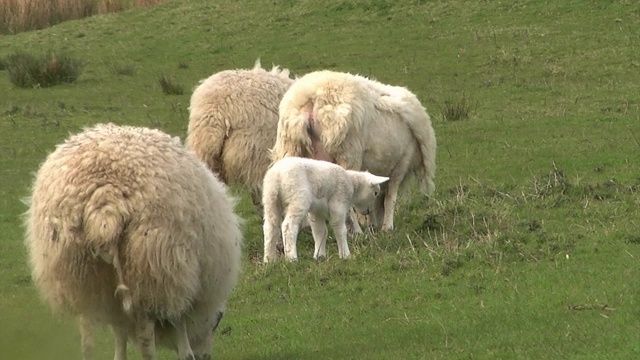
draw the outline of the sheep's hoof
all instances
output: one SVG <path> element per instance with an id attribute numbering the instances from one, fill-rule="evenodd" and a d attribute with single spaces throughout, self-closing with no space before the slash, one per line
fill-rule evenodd
<path id="1" fill-rule="evenodd" d="M 202 355 L 197 355 L 195 356 L 195 360 L 212 360 L 212 356 L 209 354 L 204 354 Z"/>
<path id="2" fill-rule="evenodd" d="M 321 255 L 319 256 L 318 256 L 314 259 L 317 260 L 319 262 L 327 261 L 325 260 L 327 259 L 325 255 Z"/>

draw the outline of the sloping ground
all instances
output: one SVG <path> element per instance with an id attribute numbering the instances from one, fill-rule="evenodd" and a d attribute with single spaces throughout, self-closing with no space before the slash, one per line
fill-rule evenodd
<path id="1" fill-rule="evenodd" d="M 81 19 L 99 14 L 108 14 L 138 7 L 145 7 L 155 5 L 165 0 L 51 0 L 47 1 L 33 0 L 0 0 L 0 33 L 5 35 L 46 28 L 70 20 Z"/>
<path id="2" fill-rule="evenodd" d="M 231 301 L 216 341 L 215 356 L 227 359 L 306 359 L 541 358 L 630 359 L 640 356 L 640 203 L 638 165 L 640 161 L 640 91 L 637 80 L 640 39 L 640 4 L 633 1 L 581 2 L 524 1 L 295 1 L 212 1 L 179 0 L 149 8 L 67 22 L 44 30 L 0 37 L 0 59 L 15 51 L 62 50 L 86 61 L 85 71 L 76 83 L 45 89 L 17 89 L 0 76 L 0 311 L 0 353 L 9 358 L 79 358 L 78 336 L 72 321 L 52 317 L 39 300 L 30 281 L 20 219 L 31 174 L 58 142 L 85 125 L 102 122 L 151 126 L 182 137 L 186 132 L 190 91 L 172 97 L 163 94 L 157 82 L 160 75 L 170 76 L 189 90 L 212 73 L 229 68 L 250 67 L 259 56 L 264 64 L 279 64 L 299 75 L 324 68 L 370 75 L 384 82 L 406 86 L 416 93 L 433 117 L 438 143 L 437 191 L 432 199 L 422 199 L 410 188 L 399 202 L 394 232 L 349 240 L 356 259 L 344 263 L 333 257 L 319 264 L 310 260 L 311 240 L 306 234 L 299 241 L 300 263 L 265 266 L 254 260 L 261 258 L 261 226 L 242 190 L 239 210 L 246 219 L 245 274 Z M 455 103 L 464 96 L 469 101 L 469 119 L 445 122 L 440 115 L 446 101 Z M 101 358 L 112 358 L 112 335 L 101 336 Z M 130 75 L 119 74 L 118 68 L 134 69 Z M 330 241 L 328 251 L 335 255 L 335 243 Z M 165 351 L 161 359 L 175 358 Z"/>

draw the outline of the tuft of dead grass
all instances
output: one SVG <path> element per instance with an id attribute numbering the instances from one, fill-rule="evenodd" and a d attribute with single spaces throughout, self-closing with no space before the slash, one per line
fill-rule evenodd
<path id="1" fill-rule="evenodd" d="M 146 7 L 161 4 L 165 0 L 47 0 L 0 0 L 0 34 L 13 34 L 21 32 L 45 28 L 69 20 L 79 19 L 95 15 L 116 12 L 138 7 Z"/>
<path id="2" fill-rule="evenodd" d="M 172 76 L 162 75 L 158 77 L 158 82 L 164 94 L 169 95 L 180 95 L 184 94 L 184 87 L 178 83 L 176 81 Z"/>
<path id="3" fill-rule="evenodd" d="M 466 96 L 463 94 L 460 98 L 456 99 L 449 98 L 445 99 L 444 103 L 441 107 L 441 116 L 444 121 L 457 121 L 464 120 L 468 119 L 470 114 L 471 108 L 471 104 Z"/>

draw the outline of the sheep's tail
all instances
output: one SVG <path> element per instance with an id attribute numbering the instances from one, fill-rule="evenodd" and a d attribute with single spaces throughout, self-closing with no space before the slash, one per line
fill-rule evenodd
<path id="1" fill-rule="evenodd" d="M 323 160 L 327 160 L 340 153 L 349 137 L 358 137 L 362 128 L 366 112 L 361 104 L 368 95 L 365 88 L 351 78 L 345 79 L 341 78 L 335 79 L 329 75 L 325 80 L 323 74 L 318 74 L 319 79 L 298 80 L 302 83 L 294 83 L 284 96 L 279 108 L 279 119 L 276 144 L 272 152 L 272 160 L 277 160 L 289 156 L 298 156 L 316 158 Z"/>
<path id="2" fill-rule="evenodd" d="M 196 107 L 192 105 L 185 146 L 189 149 L 193 151 L 199 159 L 203 161 L 212 172 L 216 174 L 221 181 L 227 183 L 226 174 L 221 160 L 223 155 L 226 142 L 230 134 L 231 126 L 228 118 L 220 116 L 219 112 L 208 113 L 203 109 L 207 106 Z"/>
<path id="3" fill-rule="evenodd" d="M 85 207 L 83 217 L 83 227 L 85 232 L 87 245 L 93 254 L 114 267 L 118 284 L 114 296 L 121 298 L 123 309 L 127 314 L 131 314 L 133 305 L 131 291 L 125 283 L 119 248 L 125 229 L 130 219 L 130 214 L 122 191 L 113 185 L 107 184 L 94 190 Z"/>
<path id="4" fill-rule="evenodd" d="M 437 146 L 435 133 L 431 121 L 430 117 L 425 109 L 414 94 L 403 88 L 397 88 L 391 95 L 383 95 L 379 97 L 375 107 L 382 111 L 390 111 L 399 114 L 411 131 L 414 137 L 418 142 L 422 160 L 422 166 L 416 172 L 421 192 L 427 195 L 432 195 L 435 190 L 434 180 L 436 171 L 436 150 Z"/>
<path id="5" fill-rule="evenodd" d="M 314 89 L 312 109 L 314 117 L 315 132 L 328 153 L 333 155 L 345 151 L 344 147 L 346 142 L 352 142 L 362 137 L 361 133 L 370 109 L 367 105 L 371 103 L 369 91 L 359 78 L 350 74 L 336 76 L 327 72 L 327 76 L 321 74 L 322 78 L 317 82 Z"/>
<path id="6" fill-rule="evenodd" d="M 301 108 L 285 108 L 281 106 L 279 119 L 277 129 L 276 141 L 274 146 L 270 151 L 270 157 L 273 162 L 286 157 L 310 157 L 313 153 L 313 146 L 311 136 L 310 120 L 312 116 L 311 109 L 308 105 Z"/>
<path id="7" fill-rule="evenodd" d="M 113 265 L 116 271 L 118 278 L 118 285 L 115 291 L 114 296 L 118 297 L 119 296 L 122 302 L 123 309 L 127 315 L 132 315 L 132 311 L 133 303 L 130 288 L 124 284 L 123 272 L 117 252 L 114 257 Z"/>

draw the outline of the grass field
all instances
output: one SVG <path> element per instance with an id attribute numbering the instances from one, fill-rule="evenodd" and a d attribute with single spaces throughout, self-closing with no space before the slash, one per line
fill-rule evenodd
<path id="1" fill-rule="evenodd" d="M 329 260 L 317 263 L 311 259 L 312 241 L 307 233 L 299 241 L 299 263 L 262 265 L 262 227 L 242 189 L 233 189 L 241 199 L 238 210 L 246 220 L 243 277 L 230 300 L 213 352 L 217 359 L 640 359 L 640 20 L 640 3 L 630 0 L 554 1 L 370 0 L 284 1 L 176 0 L 154 7 L 66 22 L 48 29 L 0 37 L 0 59 L 20 50 L 30 52 L 63 51 L 84 61 L 84 72 L 75 83 L 36 89 L 17 89 L 0 70 L 0 359 L 80 359 L 79 336 L 73 320 L 53 316 L 40 300 L 32 284 L 26 260 L 21 219 L 32 174 L 58 142 L 87 125 L 104 122 L 154 127 L 185 138 L 191 89 L 202 79 L 220 70 L 252 66 L 258 56 L 264 65 L 279 64 L 298 75 L 319 69 L 355 72 L 414 90 L 431 115 L 438 140 L 438 170 L 434 197 L 426 200 L 413 190 L 403 193 L 397 209 L 395 232 L 350 238 L 354 260 L 339 261 L 336 243 L 329 241 Z M 466 100 L 470 118 L 457 121 L 443 120 L 442 111 Z M 181 95 L 164 95 L 157 80 L 160 76 L 168 76 L 187 90 Z M 113 358 L 113 336 L 105 329 L 99 348 L 101 360 Z M 171 352 L 162 351 L 160 359 L 173 359 Z M 131 358 L 140 358 L 131 346 Z"/>

